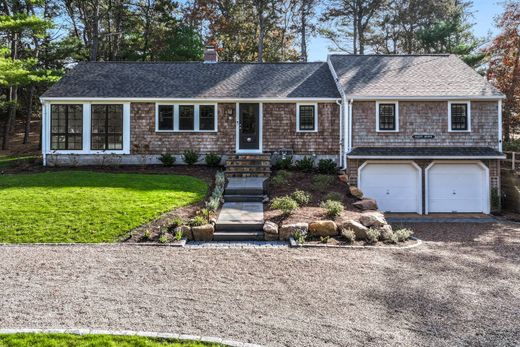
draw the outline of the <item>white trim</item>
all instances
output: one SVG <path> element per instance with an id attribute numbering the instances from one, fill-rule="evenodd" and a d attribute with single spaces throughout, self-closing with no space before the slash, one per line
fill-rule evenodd
<path id="1" fill-rule="evenodd" d="M 471 101 L 467 100 L 462 100 L 460 101 L 448 101 L 448 132 L 461 133 L 470 133 L 472 128 L 471 129 L 472 124 L 471 119 Z M 451 112 L 452 104 L 466 104 L 467 110 L 467 130 L 453 130 L 452 127 Z"/>
<path id="2" fill-rule="evenodd" d="M 307 133 L 314 133 L 318 132 L 318 104 L 316 103 L 297 103 L 296 106 L 296 132 Z M 300 130 L 300 106 L 313 106 L 314 108 L 314 130 Z"/>
<path id="3" fill-rule="evenodd" d="M 503 138 L 502 140 L 503 135 L 502 133 L 503 131 L 502 126 L 503 128 L 502 121 L 502 100 L 498 100 L 498 149 L 501 153 L 503 149 Z"/>
<path id="4" fill-rule="evenodd" d="M 505 96 L 487 96 L 471 95 L 451 96 L 447 95 L 441 96 L 397 96 L 399 95 L 391 96 L 375 96 L 350 96 L 348 97 L 356 101 L 364 101 L 387 100 L 395 100 L 406 101 L 410 100 L 415 101 L 435 101 L 458 100 L 472 100 L 476 101 L 481 100 L 498 100 L 505 99 Z"/>
<path id="5" fill-rule="evenodd" d="M 86 101 L 92 102 L 93 101 L 100 101 L 105 102 L 109 101 L 122 102 L 169 102 L 173 103 L 182 102 L 202 103 L 207 102 L 213 103 L 214 102 L 244 102 L 242 103 L 279 102 L 283 103 L 292 102 L 334 102 L 339 98 L 333 98 L 307 97 L 297 98 L 287 97 L 283 98 L 277 97 L 269 98 L 271 97 L 255 98 L 161 98 L 139 97 L 109 97 L 105 98 L 101 97 L 41 97 L 40 101 L 69 101 L 73 102 Z"/>
<path id="6" fill-rule="evenodd" d="M 218 133 L 218 103 L 200 102 L 193 102 L 189 103 L 177 102 L 159 102 L 155 104 L 155 132 L 158 133 Z M 179 130 L 179 106 L 194 106 L 194 130 Z M 200 124 L 200 106 L 213 106 L 215 115 L 214 120 L 214 130 L 199 130 Z M 159 106 L 173 106 L 173 129 L 169 130 L 159 129 Z"/>
<path id="7" fill-rule="evenodd" d="M 434 161 L 428 165 L 425 169 L 425 214 L 428 215 L 429 213 L 429 170 L 436 164 L 477 164 L 484 169 L 484 178 L 482 183 L 483 185 L 483 194 L 482 201 L 483 213 L 488 214 L 490 213 L 490 183 L 489 168 L 480 161 L 476 160 L 472 161 L 452 161 L 442 160 L 440 161 Z"/>
<path id="8" fill-rule="evenodd" d="M 391 100 L 385 101 L 387 100 L 383 101 L 378 100 L 377 102 L 376 100 L 376 132 L 381 132 L 398 133 L 399 131 L 399 103 L 397 100 L 389 101 Z M 379 108 L 380 104 L 394 104 L 395 106 L 395 130 L 382 130 L 378 127 L 380 126 L 379 119 Z"/>
<path id="9" fill-rule="evenodd" d="M 259 149 L 255 150 L 251 149 L 240 149 L 240 145 L 239 136 L 240 132 L 239 125 L 239 106 L 241 102 L 236 102 L 235 119 L 236 117 L 236 133 L 235 131 L 236 143 L 235 152 L 238 154 L 263 154 L 263 103 L 255 102 L 259 104 L 259 135 L 258 133 L 259 139 Z M 242 102 L 245 103 L 247 102 Z"/>
<path id="10" fill-rule="evenodd" d="M 455 160 L 464 159 L 471 159 L 475 160 L 482 159 L 506 159 L 506 155 L 498 156 L 477 156 L 479 157 L 471 156 L 370 156 L 356 155 L 350 156 L 352 155 L 346 155 L 350 159 L 377 159 L 381 160 L 388 159 L 447 159 L 445 160 L 451 159 Z"/>
<path id="11" fill-rule="evenodd" d="M 46 114 L 47 108 L 47 103 L 43 101 L 42 106 L 42 135 L 41 133 L 42 139 L 41 143 L 42 142 L 41 146 L 42 156 L 43 166 L 47 166 L 46 155 L 46 142 L 48 137 L 47 134 L 46 118 L 47 118 Z"/>
<path id="12" fill-rule="evenodd" d="M 348 112 L 347 98 L 343 89 L 339 81 L 339 78 L 335 69 L 332 63 L 330 53 L 327 56 L 327 64 L 331 73 L 337 89 L 341 97 L 340 114 L 339 125 L 340 141 L 339 145 L 340 149 L 339 151 L 340 165 L 342 168 L 347 169 L 347 165 L 346 154 L 348 152 L 350 137 L 348 136 L 349 128 L 349 124 L 347 120 L 349 116 L 347 112 Z"/>
<path id="13" fill-rule="evenodd" d="M 366 160 L 358 169 L 357 185 L 362 191 L 361 184 L 362 186 L 361 176 L 362 178 L 361 172 L 363 168 L 369 164 L 410 164 L 416 169 L 418 173 L 416 181 L 417 195 L 417 199 L 416 214 L 423 214 L 422 211 L 423 207 L 422 202 L 422 171 L 420 167 L 414 161 L 402 160 L 391 161 L 385 160 Z"/>

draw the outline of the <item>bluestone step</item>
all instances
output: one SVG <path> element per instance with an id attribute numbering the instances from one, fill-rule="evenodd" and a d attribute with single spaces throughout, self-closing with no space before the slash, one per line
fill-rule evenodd
<path id="1" fill-rule="evenodd" d="M 256 240 L 264 240 L 264 233 L 262 232 L 234 231 L 232 232 L 219 231 L 214 233 L 214 240 L 219 241 L 233 241 Z"/>

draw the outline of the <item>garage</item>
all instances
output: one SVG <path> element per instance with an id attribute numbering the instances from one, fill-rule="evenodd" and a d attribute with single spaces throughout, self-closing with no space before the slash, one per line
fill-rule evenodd
<path id="1" fill-rule="evenodd" d="M 426 213 L 489 213 L 489 172 L 486 166 L 479 162 L 465 163 L 433 162 L 426 170 Z"/>
<path id="2" fill-rule="evenodd" d="M 421 200 L 421 170 L 414 162 L 373 162 L 367 161 L 359 168 L 358 177 L 358 185 L 363 192 L 365 196 L 376 199 L 380 210 L 387 212 L 405 212 L 422 213 Z"/>

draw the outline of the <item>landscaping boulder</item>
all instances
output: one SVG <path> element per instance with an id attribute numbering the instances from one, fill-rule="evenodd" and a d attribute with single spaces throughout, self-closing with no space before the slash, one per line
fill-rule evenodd
<path id="1" fill-rule="evenodd" d="M 348 175 L 344 174 L 342 174 L 338 176 L 339 180 L 344 183 L 348 184 Z"/>
<path id="2" fill-rule="evenodd" d="M 290 224 L 282 225 L 279 229 L 279 236 L 280 240 L 287 240 L 292 236 L 293 236 L 296 231 L 298 231 L 305 235 L 308 233 L 309 225 L 306 223 L 297 223 L 295 224 Z"/>
<path id="3" fill-rule="evenodd" d="M 379 212 L 372 212 L 368 213 L 365 213 L 361 215 L 359 219 L 360 223 L 367 227 L 376 228 L 380 228 L 385 225 L 387 224 L 383 214 Z"/>
<path id="4" fill-rule="evenodd" d="M 190 227 L 186 225 L 182 225 L 175 228 L 173 232 L 174 236 L 178 231 L 182 232 L 183 237 L 184 237 L 188 240 L 193 240 L 193 235 Z"/>
<path id="5" fill-rule="evenodd" d="M 380 239 L 384 241 L 386 241 L 391 240 L 394 233 L 392 228 L 391 225 L 385 224 L 387 225 L 384 225 L 379 229 L 380 233 Z"/>
<path id="6" fill-rule="evenodd" d="M 350 229 L 354 232 L 356 236 L 356 240 L 365 240 L 367 236 L 366 232 L 368 231 L 368 228 L 362 224 L 354 220 L 348 220 L 342 224 L 342 229 Z"/>
<path id="7" fill-rule="evenodd" d="M 309 223 L 309 233 L 313 236 L 334 236 L 338 235 L 338 233 L 337 226 L 335 222 L 330 220 L 323 220 L 321 221 L 317 221 Z"/>
<path id="8" fill-rule="evenodd" d="M 373 199 L 369 199 L 365 198 L 361 200 L 354 203 L 352 204 L 357 208 L 358 208 L 363 211 L 370 210 L 376 210 L 378 209 L 377 202 Z"/>
<path id="9" fill-rule="evenodd" d="M 351 195 L 356 198 L 361 199 L 362 199 L 364 194 L 363 193 L 358 187 L 353 186 L 349 186 L 349 191 L 350 195 Z"/>
<path id="10" fill-rule="evenodd" d="M 206 225 L 192 227 L 192 231 L 194 240 L 199 241 L 211 241 L 213 238 L 214 230 L 214 226 L 211 224 L 204 224 Z"/>
<path id="11" fill-rule="evenodd" d="M 266 222 L 265 222 L 263 227 L 264 235 L 265 240 L 270 241 L 277 240 L 279 239 L 278 226 L 278 225 L 272 222 L 268 221 Z"/>

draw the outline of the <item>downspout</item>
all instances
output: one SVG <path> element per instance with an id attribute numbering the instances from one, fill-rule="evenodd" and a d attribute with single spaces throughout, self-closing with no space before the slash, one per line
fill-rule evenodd
<path id="1" fill-rule="evenodd" d="M 344 165 L 343 158 L 343 131 L 343 121 L 344 109 L 343 104 L 341 99 L 337 99 L 336 102 L 340 109 L 339 126 L 340 140 L 339 138 L 340 155 L 339 157 L 340 161 L 339 165 L 342 169 Z"/>
<path id="2" fill-rule="evenodd" d="M 344 125 L 347 122 L 344 120 L 345 114 L 345 104 L 346 100 L 344 92 L 338 77 L 331 60 L 331 56 L 329 53 L 327 56 L 327 64 L 332 75 L 334 82 L 339 93 L 342 98 L 335 101 L 340 107 L 340 115 L 339 130 L 340 134 L 339 149 L 339 165 L 342 169 L 346 168 L 345 154 L 344 150 L 347 139 L 347 133 L 345 132 Z"/>

